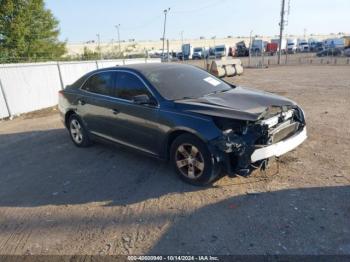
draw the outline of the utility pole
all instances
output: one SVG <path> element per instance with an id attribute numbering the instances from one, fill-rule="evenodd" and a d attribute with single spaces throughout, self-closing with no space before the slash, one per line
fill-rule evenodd
<path id="1" fill-rule="evenodd" d="M 118 41 L 119 47 L 119 54 L 121 54 L 121 50 L 120 35 L 120 31 L 119 30 L 120 24 L 116 25 L 115 26 L 117 30 Z"/>
<path id="2" fill-rule="evenodd" d="M 168 8 L 163 11 L 165 16 L 164 21 L 164 25 L 163 36 L 163 40 L 162 38 L 163 42 L 162 55 L 162 59 L 164 59 L 165 42 L 166 27 L 167 15 L 167 14 L 170 10 L 170 8 Z"/>
<path id="3" fill-rule="evenodd" d="M 169 62 L 169 39 L 167 39 L 167 62 Z"/>
<path id="4" fill-rule="evenodd" d="M 102 56 L 100 42 L 100 34 L 98 34 L 100 33 L 96 34 L 98 41 L 98 48 L 100 59 L 101 60 L 102 60 Z"/>
<path id="5" fill-rule="evenodd" d="M 281 57 L 282 51 L 282 42 L 284 26 L 285 20 L 284 22 L 285 8 L 285 0 L 282 0 L 281 16 L 281 20 L 279 24 L 280 26 L 280 30 L 279 43 L 278 60 L 278 64 L 280 64 Z"/>
<path id="6" fill-rule="evenodd" d="M 184 31 L 181 31 L 181 49 L 182 57 L 182 61 L 184 61 L 183 47 L 184 41 L 183 35 Z"/>
<path id="7" fill-rule="evenodd" d="M 251 29 L 250 33 L 250 37 L 249 48 L 249 68 L 251 64 L 251 55 L 252 41 L 252 35 L 253 31 Z"/>

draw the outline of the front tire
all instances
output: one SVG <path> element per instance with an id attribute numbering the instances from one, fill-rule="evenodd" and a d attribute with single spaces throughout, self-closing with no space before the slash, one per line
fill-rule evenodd
<path id="1" fill-rule="evenodd" d="M 80 118 L 77 115 L 73 114 L 69 119 L 69 123 L 68 127 L 70 135 L 71 138 L 74 144 L 78 147 L 86 147 L 90 145 L 91 143 L 87 130 L 84 125 Z"/>
<path id="2" fill-rule="evenodd" d="M 195 136 L 190 134 L 183 134 L 176 138 L 172 144 L 170 152 L 170 159 L 175 170 L 182 180 L 188 183 L 198 186 L 204 186 L 209 184 L 213 182 L 218 177 L 220 173 L 220 169 L 216 163 L 209 150 L 205 143 Z"/>

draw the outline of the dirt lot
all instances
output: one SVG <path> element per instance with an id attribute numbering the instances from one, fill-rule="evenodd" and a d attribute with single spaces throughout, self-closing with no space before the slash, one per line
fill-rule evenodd
<path id="1" fill-rule="evenodd" d="M 286 96 L 298 102 L 306 110 L 309 138 L 302 146 L 280 159 L 278 174 L 276 162 L 267 173 L 256 172 L 249 178 L 224 178 L 208 189 L 195 187 L 182 183 L 167 164 L 121 147 L 99 144 L 87 149 L 78 149 L 72 144 L 57 115 L 52 113 L 42 114 L 33 118 L 21 118 L 0 123 L 0 254 L 216 254 L 350 254 L 350 66 L 320 66 L 278 67 L 246 70 L 245 75 L 232 80 L 238 84 L 249 86 Z"/>

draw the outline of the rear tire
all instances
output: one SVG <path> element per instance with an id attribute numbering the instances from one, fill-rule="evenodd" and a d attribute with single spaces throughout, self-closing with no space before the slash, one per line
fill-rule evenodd
<path id="1" fill-rule="evenodd" d="M 170 160 L 175 170 L 182 180 L 193 185 L 199 186 L 203 186 L 208 185 L 215 181 L 219 177 L 220 173 L 220 169 L 218 165 L 217 165 L 208 148 L 207 145 L 194 135 L 188 134 L 183 134 L 175 139 L 171 146 L 170 155 Z"/>
<path id="2" fill-rule="evenodd" d="M 91 141 L 89 137 L 88 132 L 86 128 L 81 120 L 78 115 L 74 114 L 70 116 L 68 123 L 68 127 L 70 135 L 71 138 L 74 144 L 78 147 L 87 147 L 91 145 Z"/>

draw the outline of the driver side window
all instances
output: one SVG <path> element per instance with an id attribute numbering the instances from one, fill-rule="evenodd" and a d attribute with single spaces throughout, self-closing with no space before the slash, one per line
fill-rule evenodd
<path id="1" fill-rule="evenodd" d="M 148 90 L 141 80 L 136 76 L 130 73 L 124 72 L 118 72 L 117 75 L 117 79 L 115 92 L 114 96 L 118 98 L 119 98 L 132 101 L 134 96 L 141 95 L 147 95 L 148 97 L 152 97 L 151 96 Z"/>

